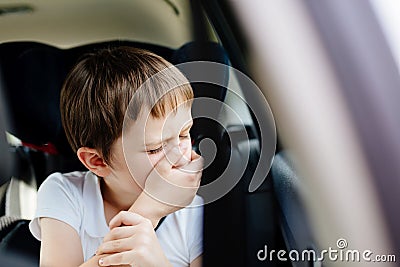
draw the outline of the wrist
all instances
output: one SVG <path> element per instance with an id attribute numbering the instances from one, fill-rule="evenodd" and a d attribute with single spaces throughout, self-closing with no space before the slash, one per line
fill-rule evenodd
<path id="1" fill-rule="evenodd" d="M 164 217 L 162 211 L 158 211 L 157 208 L 156 204 L 156 200 L 147 195 L 144 191 L 138 197 L 137 199 L 129 209 L 128 211 L 139 214 L 140 215 L 150 220 L 154 228 L 157 226 L 161 218 Z"/>

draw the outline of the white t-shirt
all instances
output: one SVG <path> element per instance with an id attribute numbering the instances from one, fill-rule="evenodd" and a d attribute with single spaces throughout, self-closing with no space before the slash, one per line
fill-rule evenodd
<path id="1" fill-rule="evenodd" d="M 41 241 L 41 230 L 38 218 L 45 217 L 53 218 L 64 222 L 71 226 L 76 230 L 80 237 L 85 261 L 92 257 L 105 236 L 110 231 L 105 219 L 103 202 L 98 177 L 90 172 L 74 172 L 66 174 L 56 173 L 49 176 L 40 187 L 38 193 L 37 208 L 35 216 L 29 225 L 30 230 L 34 237 Z M 173 266 L 187 266 L 196 258 L 202 254 L 203 224 L 203 201 L 201 197 L 196 196 L 191 205 L 167 216 L 156 232 L 160 244 L 166 256 Z"/>

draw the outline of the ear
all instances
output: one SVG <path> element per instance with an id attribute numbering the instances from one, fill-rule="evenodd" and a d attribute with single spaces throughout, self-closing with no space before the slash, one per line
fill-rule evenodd
<path id="1" fill-rule="evenodd" d="M 77 150 L 77 155 L 79 159 L 86 168 L 100 177 L 105 177 L 109 175 L 111 171 L 110 167 L 104 160 L 100 155 L 100 153 L 95 149 L 86 147 L 82 147 Z"/>

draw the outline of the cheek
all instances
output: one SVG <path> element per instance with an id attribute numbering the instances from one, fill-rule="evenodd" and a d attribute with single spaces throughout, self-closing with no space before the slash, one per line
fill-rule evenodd
<path id="1" fill-rule="evenodd" d="M 129 169 L 136 182 L 142 187 L 144 186 L 146 179 L 150 173 L 153 168 L 153 161 L 151 157 L 148 157 L 145 153 L 143 156 L 136 157 L 136 158 L 131 160 L 129 164 Z"/>
<path id="2" fill-rule="evenodd" d="M 153 167 L 163 158 L 165 154 L 162 152 L 154 154 L 152 154 L 148 155 L 148 160 L 151 164 L 151 168 L 155 168 Z"/>
<path id="3" fill-rule="evenodd" d="M 138 180 L 140 180 L 142 186 L 145 182 L 150 173 L 154 168 L 155 165 L 164 157 L 164 153 L 161 152 L 161 153 L 145 155 L 143 159 L 144 160 L 138 161 L 140 162 L 138 166 L 135 166 L 138 170 L 137 174 L 139 175 Z"/>

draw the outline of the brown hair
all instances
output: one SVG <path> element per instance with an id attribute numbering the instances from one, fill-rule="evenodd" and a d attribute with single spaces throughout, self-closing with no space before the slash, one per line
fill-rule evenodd
<path id="1" fill-rule="evenodd" d="M 125 113 L 129 105 L 129 119 L 136 120 L 144 107 L 150 108 L 152 117 L 159 118 L 164 116 L 168 110 L 173 110 L 181 103 L 190 101 L 193 97 L 193 92 L 187 80 L 180 71 L 163 58 L 145 50 L 129 47 L 120 47 L 116 48 L 104 49 L 85 55 L 69 73 L 63 85 L 61 93 L 60 106 L 62 122 L 68 141 L 75 152 L 81 147 L 88 147 L 97 149 L 106 163 L 110 164 L 112 144 L 121 136 Z M 135 93 L 135 98 L 130 102 Z"/>

